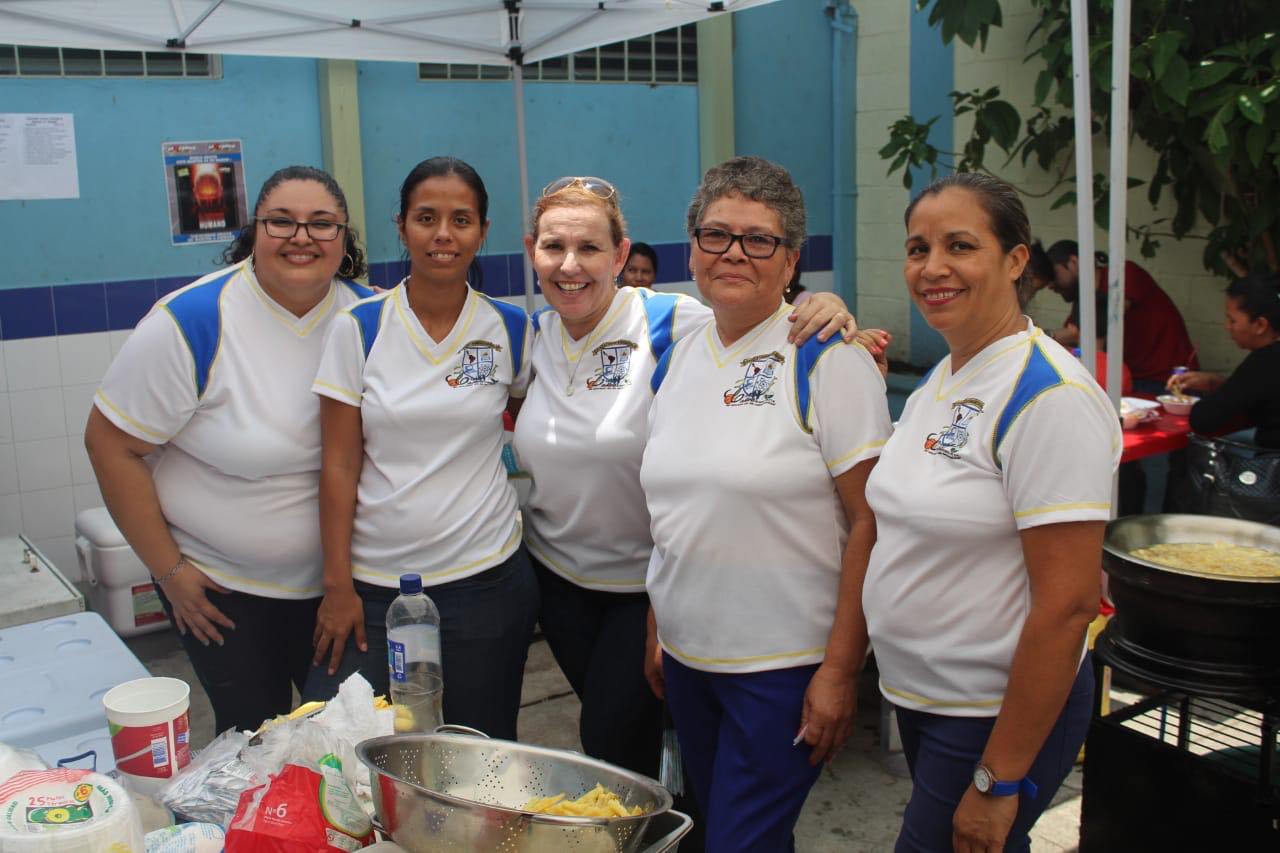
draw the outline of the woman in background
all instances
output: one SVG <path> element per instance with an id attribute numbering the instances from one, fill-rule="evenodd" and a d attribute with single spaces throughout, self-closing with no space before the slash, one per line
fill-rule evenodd
<path id="1" fill-rule="evenodd" d="M 652 288 L 655 282 L 658 268 L 658 258 L 656 252 L 649 244 L 641 242 L 630 243 L 630 249 L 622 273 L 623 283 L 627 286 L 635 287 Z"/>

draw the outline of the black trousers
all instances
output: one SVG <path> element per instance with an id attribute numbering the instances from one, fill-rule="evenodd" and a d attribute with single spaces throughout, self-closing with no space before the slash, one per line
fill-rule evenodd
<path id="1" fill-rule="evenodd" d="M 221 593 L 207 591 L 208 600 L 235 624 L 235 629 L 220 628 L 225 644 L 211 643 L 206 647 L 189 632 L 180 636 L 180 641 L 213 707 L 217 733 L 233 727 L 239 730 L 256 730 L 264 721 L 292 710 L 293 687 L 301 691 L 306 680 L 313 653 L 312 640 L 320 598 L 296 600 L 268 598 L 239 592 Z M 172 620 L 172 605 L 157 585 L 161 604 Z"/>

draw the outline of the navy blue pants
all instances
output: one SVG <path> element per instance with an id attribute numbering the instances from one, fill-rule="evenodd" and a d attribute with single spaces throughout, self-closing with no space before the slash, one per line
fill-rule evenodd
<path id="1" fill-rule="evenodd" d="M 443 716 L 446 722 L 471 726 L 497 738 L 515 739 L 524 668 L 537 617 L 539 589 L 523 545 L 506 561 L 479 574 L 453 582 L 424 588 L 441 615 L 441 646 L 444 683 Z M 357 670 L 370 682 L 376 695 L 389 693 L 386 629 L 386 613 L 399 590 L 356 581 L 355 588 L 363 602 L 368 652 L 361 653 L 349 638 L 337 673 L 329 676 L 327 659 L 311 669 L 302 697 L 304 701 L 332 699 L 342 681 Z"/>
<path id="2" fill-rule="evenodd" d="M 903 825 L 894 850 L 898 853 L 952 851 L 952 818 L 972 779 L 975 766 L 979 762 L 995 722 L 996 717 L 950 717 L 896 707 L 904 753 L 912 774 L 913 791 L 903 816 Z M 1028 774 L 1039 790 L 1034 800 L 1021 793 L 1018 812 L 1003 849 L 1009 853 L 1023 853 L 1030 850 L 1029 831 L 1049 803 L 1071 769 L 1084 742 L 1093 709 L 1094 675 L 1088 656 L 1081 665 L 1066 703 Z"/>
<path id="3" fill-rule="evenodd" d="M 812 748 L 803 743 L 791 746 L 800 726 L 804 695 L 817 665 L 743 674 L 718 674 L 688 668 L 665 653 L 663 659 L 667 701 L 675 721 L 686 769 L 705 820 L 707 853 L 779 853 L 795 850 L 792 833 L 805 800 L 821 769 L 808 762 Z"/>

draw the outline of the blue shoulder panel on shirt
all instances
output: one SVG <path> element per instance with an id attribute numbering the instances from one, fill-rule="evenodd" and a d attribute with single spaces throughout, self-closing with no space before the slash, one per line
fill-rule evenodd
<path id="1" fill-rule="evenodd" d="M 668 370 L 674 348 L 673 346 L 669 346 L 661 355 L 658 360 L 650 381 L 651 389 L 653 393 L 657 393 L 663 381 Z"/>
<path id="2" fill-rule="evenodd" d="M 1064 379 L 1050 361 L 1039 345 L 1033 342 L 1026 362 L 1015 383 L 1014 390 L 999 417 L 993 437 L 992 449 L 998 465 L 999 463 L 998 451 L 1009 430 L 1020 413 L 1036 398 L 1044 392 L 1063 383 Z"/>
<path id="3" fill-rule="evenodd" d="M 375 295 L 375 291 L 370 288 L 360 284 L 354 280 L 343 278 L 337 279 L 355 294 L 360 300 Z"/>
<path id="4" fill-rule="evenodd" d="M 367 362 L 380 327 L 382 313 L 390 294 L 386 294 L 383 298 L 359 303 L 349 309 L 351 315 L 356 321 L 361 337 L 364 355 Z"/>
<path id="5" fill-rule="evenodd" d="M 221 330 L 220 297 L 226 285 L 239 270 L 239 266 L 202 284 L 190 288 L 171 299 L 165 306 L 174 318 L 188 345 L 195 365 L 194 376 L 197 398 L 202 397 L 207 385 L 210 370 L 220 344 Z"/>
<path id="6" fill-rule="evenodd" d="M 513 366 L 512 379 L 519 374 L 523 364 L 523 353 L 526 329 L 529 318 L 523 309 L 514 305 L 482 295 L 499 313 L 505 325 L 511 346 Z"/>
<path id="7" fill-rule="evenodd" d="M 644 290 L 636 290 L 643 302 L 649 332 L 651 349 L 656 359 L 660 359 L 670 348 L 674 339 L 674 331 L 675 311 L 680 297 L 675 294 L 649 294 Z"/>
<path id="8" fill-rule="evenodd" d="M 938 365 L 933 366 L 935 367 L 929 369 L 921 378 L 913 389 L 913 393 L 926 385 L 933 374 L 938 369 Z"/>
<path id="9" fill-rule="evenodd" d="M 796 401 L 800 423 L 806 432 L 810 432 L 809 415 L 811 391 L 810 386 L 810 376 L 820 356 L 827 350 L 843 342 L 841 335 L 835 335 L 823 343 L 819 341 L 816 336 L 812 336 L 802 345 L 796 348 L 795 366 Z"/>
<path id="10" fill-rule="evenodd" d="M 530 315 L 530 319 L 535 330 L 535 331 L 540 332 L 540 319 L 542 315 L 552 310 L 550 305 L 546 305 L 536 310 Z"/>

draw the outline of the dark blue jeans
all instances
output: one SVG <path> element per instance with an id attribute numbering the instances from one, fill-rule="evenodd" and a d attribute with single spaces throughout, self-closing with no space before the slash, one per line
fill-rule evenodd
<path id="1" fill-rule="evenodd" d="M 524 667 L 537 618 L 538 588 L 528 556 L 522 545 L 508 560 L 479 574 L 457 581 L 425 588 L 441 615 L 442 666 L 444 681 L 443 715 L 446 722 L 471 726 L 497 738 L 515 739 Z M 368 651 L 361 653 L 349 638 L 338 672 L 331 676 L 327 670 L 327 660 L 312 668 L 303 691 L 303 701 L 331 699 L 344 679 L 358 670 L 373 686 L 375 694 L 389 694 L 386 630 L 386 613 L 399 590 L 356 582 L 355 587 L 363 601 Z"/>
<path id="2" fill-rule="evenodd" d="M 952 817 L 972 779 L 974 767 L 979 762 L 995 722 L 996 717 L 950 717 L 896 707 L 896 711 L 906 759 L 911 770 L 913 791 L 903 816 L 903 824 L 895 849 L 899 853 L 929 853 L 952 850 Z M 1020 794 L 1018 813 L 1004 846 L 1006 853 L 1025 853 L 1030 850 L 1029 832 L 1070 771 L 1085 740 L 1093 706 L 1094 674 L 1088 655 L 1080 667 L 1065 706 L 1027 774 L 1039 789 L 1034 800 Z"/>

